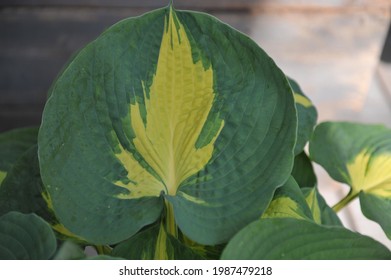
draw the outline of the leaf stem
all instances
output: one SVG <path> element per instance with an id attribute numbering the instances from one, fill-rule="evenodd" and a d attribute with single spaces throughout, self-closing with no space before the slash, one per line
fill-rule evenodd
<path id="1" fill-rule="evenodd" d="M 176 238 L 178 238 L 178 229 L 175 221 L 174 210 L 172 204 L 166 200 L 165 201 L 166 214 L 165 218 L 166 226 L 166 232 L 170 234 Z"/>
<path id="2" fill-rule="evenodd" d="M 96 245 L 95 248 L 98 254 L 101 255 L 106 255 L 110 254 L 111 250 L 112 250 L 109 246 L 103 245 Z"/>
<path id="3" fill-rule="evenodd" d="M 356 198 L 358 194 L 353 192 L 349 192 L 349 194 L 336 204 L 331 208 L 335 211 L 333 212 L 338 212 L 348 204 L 355 198 Z"/>

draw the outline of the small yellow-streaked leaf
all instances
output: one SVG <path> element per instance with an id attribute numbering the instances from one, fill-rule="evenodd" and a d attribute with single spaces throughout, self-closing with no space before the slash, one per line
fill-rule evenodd
<path id="1" fill-rule="evenodd" d="M 269 206 L 263 214 L 261 218 L 290 218 L 310 220 L 312 219 L 312 215 L 304 196 L 296 182 L 293 177 L 290 177 L 286 183 L 275 192 L 274 197 Z"/>
<path id="2" fill-rule="evenodd" d="M 312 107 L 313 105 L 311 101 L 307 98 L 304 96 L 297 93 L 294 93 L 294 97 L 295 103 L 299 104 L 307 108 Z"/>
<path id="3" fill-rule="evenodd" d="M 211 66 L 205 69 L 202 61 L 193 62 L 192 47 L 184 27 L 180 22 L 172 8 L 165 22 L 164 33 L 162 38 L 157 66 L 151 86 L 147 89 L 145 80 L 143 83 L 144 99 L 146 114 L 146 119 L 144 123 L 139 103 L 131 104 L 130 109 L 130 116 L 132 128 L 136 136 L 133 140 L 136 149 L 147 163 L 158 176 L 153 175 L 142 166 L 129 151 L 122 150 L 117 156 L 129 172 L 129 183 L 116 182 L 117 185 L 128 189 L 130 193 L 118 196 L 122 198 L 135 198 L 145 196 L 159 196 L 162 191 L 170 195 L 175 195 L 180 184 L 187 178 L 203 169 L 211 158 L 214 147 L 214 143 L 224 125 L 223 120 L 217 120 L 220 127 L 209 143 L 201 147 L 196 148 L 196 143 L 205 124 L 213 103 L 215 96 L 213 88 L 213 70 Z"/>
<path id="4" fill-rule="evenodd" d="M 269 207 L 264 213 L 261 218 L 286 218 L 305 219 L 309 219 L 299 210 L 298 203 L 288 197 L 280 197 L 276 199 L 275 199 L 270 203 Z"/>
<path id="5" fill-rule="evenodd" d="M 3 171 L 0 170 L 0 185 L 1 183 L 5 178 L 7 174 L 7 172 Z"/>
<path id="6" fill-rule="evenodd" d="M 316 223 L 320 224 L 322 223 L 321 212 L 321 211 L 317 197 L 317 193 L 315 188 L 311 188 L 311 189 L 305 198 L 306 198 L 307 203 L 312 213 L 313 218 Z"/>
<path id="7" fill-rule="evenodd" d="M 352 188 L 352 191 L 357 194 L 362 191 L 384 197 L 391 197 L 391 154 L 372 155 L 368 150 L 364 149 L 354 158 L 352 162 L 348 163 L 347 167 Z"/>
<path id="8" fill-rule="evenodd" d="M 169 256 L 168 254 L 167 245 L 167 234 L 163 223 L 160 223 L 160 227 L 158 235 L 156 242 L 154 258 L 156 260 L 166 260 L 173 259 L 173 256 Z"/>

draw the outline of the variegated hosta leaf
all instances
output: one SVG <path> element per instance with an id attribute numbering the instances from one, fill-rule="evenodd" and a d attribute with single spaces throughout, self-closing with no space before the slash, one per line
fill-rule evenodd
<path id="1" fill-rule="evenodd" d="M 379 223 L 385 233 L 390 240 L 391 238 L 391 198 L 381 197 L 376 195 L 370 194 L 363 192 L 359 195 L 361 208 L 363 213 L 367 218 Z"/>
<path id="2" fill-rule="evenodd" d="M 297 82 L 290 78 L 287 78 L 293 91 L 296 108 L 297 109 L 298 125 L 297 140 L 294 152 L 295 152 L 295 155 L 299 155 L 303 150 L 306 144 L 309 140 L 312 134 L 317 121 L 317 111 L 311 101 L 303 92 Z"/>
<path id="3" fill-rule="evenodd" d="M 313 221 L 318 224 L 336 226 L 342 226 L 342 224 L 335 212 L 328 206 L 323 198 L 318 191 L 316 187 L 306 188 L 300 188 L 292 176 L 286 183 L 276 191 L 274 197 L 269 206 L 265 211 L 262 218 L 292 218 Z"/>
<path id="4" fill-rule="evenodd" d="M 350 193 L 346 197 L 333 208 L 337 211 L 361 193 L 360 197 L 363 198 L 369 195 L 375 196 L 387 204 L 386 200 L 391 200 L 391 130 L 381 125 L 369 125 L 341 122 L 325 122 L 316 127 L 313 138 L 310 143 L 310 150 L 311 158 L 324 167 L 331 177 L 338 181 L 348 184 L 351 188 Z M 382 212 L 384 217 L 380 219 L 370 213 L 371 203 L 374 210 L 377 206 L 377 200 L 369 198 L 364 202 L 365 206 L 362 209 L 365 215 L 379 223 L 390 235 L 389 229 L 391 218 L 391 212 Z"/>
<path id="5" fill-rule="evenodd" d="M 301 190 L 303 193 L 307 203 L 312 213 L 313 220 L 318 224 L 334 226 L 343 226 L 340 220 L 334 211 L 329 207 L 324 199 L 321 195 L 316 187 L 312 187 L 310 188 L 302 188 Z"/>
<path id="6" fill-rule="evenodd" d="M 97 244 L 116 243 L 129 238 L 146 225 L 153 223 L 161 216 L 163 209 L 167 209 L 167 230 L 175 236 L 177 224 L 183 233 L 196 242 L 203 244 L 223 243 L 244 226 L 261 215 L 268 204 L 275 190 L 287 180 L 292 166 L 297 121 L 293 97 L 285 76 L 259 47 L 247 37 L 210 16 L 200 13 L 176 11 L 170 6 L 138 17 L 124 20 L 109 29 L 80 52 L 57 80 L 45 108 L 39 136 L 39 153 L 42 176 L 55 211 L 61 222 L 73 232 Z"/>
<path id="7" fill-rule="evenodd" d="M 315 259 L 328 260 L 342 259 L 347 260 L 368 259 L 391 259 L 391 253 L 385 246 L 369 237 L 350 231 L 342 227 L 328 227 L 316 224 L 310 221 L 287 218 L 279 219 L 263 219 L 254 222 L 243 229 L 229 242 L 222 255 L 222 259 L 240 260 L 273 259 L 298 259 L 311 260 Z"/>
<path id="8" fill-rule="evenodd" d="M 275 192 L 273 199 L 268 207 L 262 216 L 262 218 L 284 218 L 288 217 L 298 219 L 312 220 L 313 218 L 310 208 L 308 206 L 305 198 L 299 187 L 293 177 L 290 177 L 286 183 Z"/>
<path id="9" fill-rule="evenodd" d="M 33 127 L 29 128 L 25 128 L 17 129 L 5 132 L 0 134 L 0 185 L 6 176 L 8 171 L 12 168 L 13 165 L 21 155 L 31 147 L 37 143 L 38 128 Z"/>

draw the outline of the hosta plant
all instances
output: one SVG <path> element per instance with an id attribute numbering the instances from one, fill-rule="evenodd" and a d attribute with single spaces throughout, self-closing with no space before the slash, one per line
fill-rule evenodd
<path id="1" fill-rule="evenodd" d="M 316 125 L 317 111 L 296 82 L 286 76 L 260 47 L 245 35 L 207 14 L 175 10 L 171 4 L 167 7 L 117 23 L 84 48 L 68 63 L 51 88 L 40 127 L 16 130 L 0 134 L 0 257 L 7 259 L 85 259 L 85 246 L 95 247 L 101 258 L 156 259 L 391 259 L 391 253 L 385 246 L 370 238 L 344 228 L 335 212 L 359 196 L 364 215 L 380 224 L 389 238 L 391 234 L 391 131 L 383 126 L 333 122 Z M 350 194 L 331 209 L 318 191 L 312 160 L 322 165 L 334 179 L 352 186 Z M 309 156 L 304 148 L 309 140 Z"/>

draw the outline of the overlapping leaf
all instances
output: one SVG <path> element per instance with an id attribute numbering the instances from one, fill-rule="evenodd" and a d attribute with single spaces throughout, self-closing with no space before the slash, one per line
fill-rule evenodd
<path id="1" fill-rule="evenodd" d="M 262 218 L 284 218 L 289 217 L 299 219 L 312 220 L 313 216 L 304 196 L 296 182 L 291 176 L 286 183 L 281 187 L 277 190 L 269 206 L 263 214 Z"/>
<path id="2" fill-rule="evenodd" d="M 290 78 L 288 78 L 291 87 L 293 91 L 295 103 L 297 111 L 298 123 L 297 140 L 295 148 L 295 155 L 298 155 L 303 152 L 304 147 L 309 140 L 313 132 L 314 127 L 317 121 L 317 111 L 315 107 L 312 103 L 310 99 L 305 95 L 300 87 L 296 81 Z"/>
<path id="3" fill-rule="evenodd" d="M 335 212 L 327 205 L 325 201 L 316 188 L 300 188 L 292 176 L 290 177 L 286 183 L 277 190 L 269 206 L 263 214 L 262 218 L 289 218 L 302 219 L 310 221 L 313 221 L 318 224 L 336 226 L 342 226 L 342 224 Z"/>
<path id="4" fill-rule="evenodd" d="M 10 170 L 0 189 L 0 216 L 11 211 L 17 211 L 23 213 L 35 213 L 48 221 L 50 215 L 48 212 L 47 206 L 42 196 L 43 188 L 42 182 L 40 176 L 37 154 L 37 145 L 34 145 L 29 149 L 18 159 Z"/>
<path id="5" fill-rule="evenodd" d="M 348 184 L 351 188 L 349 194 L 339 203 L 333 208 L 338 210 L 350 201 L 360 195 L 361 204 L 363 213 L 369 218 L 374 220 L 380 224 L 388 236 L 390 236 L 391 219 L 391 211 L 383 211 L 381 215 L 374 213 L 380 209 L 389 209 L 391 198 L 391 130 L 381 125 L 370 125 L 341 122 L 327 122 L 319 125 L 315 130 L 314 135 L 310 143 L 310 150 L 311 158 L 324 167 L 331 177 L 338 181 Z"/>
<path id="6" fill-rule="evenodd" d="M 0 134 L 0 186 L 7 173 L 13 165 L 22 154 L 32 146 L 36 144 L 37 142 L 38 128 L 33 127 L 27 128 L 17 129 L 5 132 Z"/>
<path id="7" fill-rule="evenodd" d="M 360 199 L 360 203 L 363 214 L 368 218 L 379 223 L 389 239 L 391 239 L 391 220 L 390 222 L 391 216 L 391 199 L 375 195 L 369 194 L 363 192 L 359 194 Z"/>
<path id="8" fill-rule="evenodd" d="M 24 214 L 17 212 L 10 212 L 0 217 L 0 259 L 31 260 L 46 260 L 51 258 L 55 251 L 57 246 L 55 236 L 49 225 L 41 218 L 33 214 Z"/>
<path id="9" fill-rule="evenodd" d="M 324 259 L 328 260 L 333 259 L 343 259 L 347 260 L 364 259 L 391 259 L 391 253 L 385 246 L 370 238 L 350 231 L 341 227 L 327 227 L 319 225 L 309 221 L 290 218 L 283 218 L 279 219 L 262 219 L 251 224 L 239 232 L 229 243 L 223 252 L 222 259 L 237 259 L 241 260 L 258 259 Z"/>
<path id="10" fill-rule="evenodd" d="M 129 239 L 117 245 L 112 252 L 113 256 L 128 259 L 134 259 L 149 260 L 158 259 L 162 260 L 175 259 L 179 260 L 194 259 L 206 259 L 203 256 L 188 246 L 182 243 L 177 239 L 167 233 L 162 223 L 156 223 L 156 224 L 146 229 L 145 229 Z"/>
<path id="11" fill-rule="evenodd" d="M 212 17 L 199 13 L 176 11 L 171 6 L 134 18 L 125 20 L 113 26 L 79 53 L 58 78 L 45 108 L 39 136 L 39 154 L 42 177 L 57 216 L 67 228 L 90 241 L 99 244 L 119 242 L 132 236 L 143 227 L 156 221 L 164 209 L 168 209 L 166 215 L 173 226 L 169 227 L 174 235 L 176 223 L 185 235 L 201 244 L 215 244 L 225 242 L 241 228 L 262 214 L 276 189 L 286 181 L 291 170 L 296 133 L 296 115 L 293 97 L 285 76 L 259 47 L 247 37 Z"/>
<path id="12" fill-rule="evenodd" d="M 302 188 L 311 187 L 315 187 L 317 184 L 317 179 L 313 169 L 312 163 L 305 152 L 304 151 L 299 154 L 295 156 L 294 164 L 292 172 L 292 175 L 297 182 L 300 187 Z"/>
<path id="13" fill-rule="evenodd" d="M 301 188 L 302 191 L 309 207 L 312 213 L 313 220 L 318 224 L 334 226 L 343 226 L 340 220 L 336 214 L 328 205 L 317 189 L 318 188 Z"/>
<path id="14" fill-rule="evenodd" d="M 70 237 L 75 240 L 82 241 L 81 238 L 76 236 L 59 223 L 51 208 L 51 204 L 43 185 L 40 174 L 37 151 L 37 145 L 33 145 L 22 155 L 18 159 L 10 169 L 0 188 L 0 216 L 11 211 L 15 211 L 27 214 L 34 213 L 41 217 L 50 224 L 57 233 L 59 233 L 59 237 L 62 239 Z"/>

